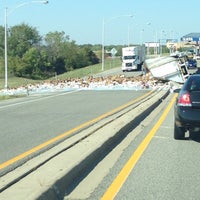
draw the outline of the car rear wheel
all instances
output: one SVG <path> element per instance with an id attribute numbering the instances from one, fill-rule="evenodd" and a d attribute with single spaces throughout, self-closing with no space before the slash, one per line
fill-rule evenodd
<path id="1" fill-rule="evenodd" d="M 178 139 L 176 140 L 180 139 L 184 139 L 185 137 L 185 129 L 182 127 L 178 127 L 175 123 L 174 126 L 174 139 Z"/>

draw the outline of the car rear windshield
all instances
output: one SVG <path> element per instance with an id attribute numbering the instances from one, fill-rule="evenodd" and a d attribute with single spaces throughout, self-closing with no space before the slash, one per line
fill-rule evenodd
<path id="1" fill-rule="evenodd" d="M 195 91 L 200 91 L 200 76 L 191 76 L 191 78 L 190 76 L 186 82 L 185 87 L 184 85 L 184 90 Z"/>

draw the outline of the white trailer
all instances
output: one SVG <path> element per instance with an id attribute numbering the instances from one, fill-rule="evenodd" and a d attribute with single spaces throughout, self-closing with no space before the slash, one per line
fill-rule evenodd
<path id="1" fill-rule="evenodd" d="M 178 59 L 171 57 L 157 57 L 159 58 L 147 59 L 145 60 L 144 65 L 146 72 L 150 72 L 154 78 L 165 80 L 168 80 L 180 83 L 184 83 L 187 78 L 188 78 L 189 74 L 186 66 L 185 63 Z"/>
<path id="2" fill-rule="evenodd" d="M 130 47 L 126 47 L 122 48 L 122 70 L 123 72 L 126 71 L 141 70 L 141 68 L 145 60 L 145 46 L 134 46 Z"/>

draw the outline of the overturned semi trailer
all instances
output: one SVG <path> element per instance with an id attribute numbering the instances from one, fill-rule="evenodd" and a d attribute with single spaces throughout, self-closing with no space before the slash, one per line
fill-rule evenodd
<path id="1" fill-rule="evenodd" d="M 153 77 L 158 79 L 167 80 L 168 80 L 180 83 L 184 83 L 187 78 L 189 75 L 187 68 L 184 62 L 176 58 L 172 57 L 156 57 L 158 58 L 147 59 L 145 60 L 143 68 L 144 67 L 146 71 L 146 72 L 150 72 Z"/>

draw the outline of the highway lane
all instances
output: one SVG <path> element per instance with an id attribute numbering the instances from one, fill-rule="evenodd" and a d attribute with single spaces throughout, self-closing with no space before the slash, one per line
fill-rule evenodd
<path id="1" fill-rule="evenodd" d="M 191 138 L 186 136 L 186 140 L 174 140 L 173 135 L 173 125 L 174 121 L 173 112 L 173 106 L 170 108 L 169 113 L 166 114 L 166 109 L 174 95 L 175 94 L 170 94 L 171 99 L 167 101 L 164 109 L 160 110 L 160 114 L 157 115 L 148 126 L 143 129 L 142 133 L 137 136 L 123 153 L 112 169 L 109 174 L 106 175 L 93 194 L 91 194 L 89 199 L 105 199 L 109 196 L 111 200 L 114 194 L 114 200 L 128 199 L 126 200 L 133 199 L 142 200 L 169 199 L 178 200 L 176 199 L 189 200 L 187 199 L 195 200 L 199 199 L 200 193 L 200 180 L 199 176 L 200 170 L 200 162 L 199 158 L 200 144 L 199 146 L 200 139 L 200 135 L 195 135 Z M 138 161 L 133 161 L 136 162 L 130 174 L 126 173 L 128 168 L 124 171 L 124 166 L 127 165 L 128 161 L 140 147 L 142 142 L 146 136 L 155 129 L 155 126 L 157 126 L 155 133 L 145 151 L 140 156 Z M 118 177 L 119 180 L 113 189 L 112 186 Z M 161 124 L 157 124 L 161 118 L 165 119 Z M 117 176 L 121 173 L 123 173 L 123 178 L 121 179 Z M 127 174 L 127 180 L 125 177 L 125 182 L 122 181 Z M 111 193 L 112 195 L 107 194 L 105 193 Z"/>
<path id="2" fill-rule="evenodd" d="M 174 140 L 173 135 L 174 111 L 173 106 L 174 94 L 170 94 L 168 98 L 149 116 L 145 119 L 149 122 L 142 122 L 141 125 L 142 128 L 139 134 L 132 132 L 128 138 L 119 145 L 118 150 L 114 150 L 76 187 L 70 194 L 66 195 L 65 199 L 102 199 L 100 200 L 111 199 L 119 200 L 123 199 L 130 200 L 134 199 L 139 200 L 171 199 L 175 200 L 179 199 L 184 200 L 195 200 L 199 199 L 200 193 L 200 180 L 199 176 L 200 170 L 199 166 L 200 166 L 199 154 L 200 148 L 200 134 L 189 138 L 187 133 L 185 140 Z M 126 148 L 122 150 L 122 146 L 128 145 Z M 147 146 L 143 150 L 142 151 L 145 142 Z M 132 141 L 131 137 L 135 138 Z"/>
<path id="3" fill-rule="evenodd" d="M 177 160 L 169 160 L 172 154 L 174 154 L 172 146 L 174 141 L 173 136 L 173 108 L 175 97 L 176 96 L 172 95 L 170 100 L 169 98 L 166 105 L 159 114 L 145 130 L 143 130 L 143 134 L 147 135 L 138 146 L 134 152 L 137 152 L 137 156 L 132 154 L 131 157 L 133 160 L 129 167 L 133 167 L 131 172 L 116 197 L 116 199 L 121 199 L 122 196 L 126 196 L 127 199 L 173 199 L 173 195 L 169 193 L 175 185 L 172 186 L 170 178 L 177 179 L 179 182 L 180 178 L 175 174 L 171 175 L 171 168 Z M 177 170 L 175 167 L 174 169 L 176 172 Z M 176 199 L 182 199 L 181 197 Z M 138 161 L 136 160 L 138 157 Z"/>
<path id="4" fill-rule="evenodd" d="M 29 150 L 34 147 L 59 135 L 81 124 L 105 113 L 140 96 L 150 91 L 144 90 L 142 91 L 79 91 L 59 93 L 53 95 L 39 96 L 31 96 L 20 99 L 14 99 L 0 102 L 0 163 L 3 163 Z"/>
<path id="5" fill-rule="evenodd" d="M 138 199 L 136 200 L 145 199 L 151 200 L 156 199 L 183 199 L 181 200 L 195 199 L 193 200 L 199 199 L 200 193 L 200 179 L 198 174 L 200 173 L 200 164 L 199 155 L 200 147 L 199 143 L 200 139 L 200 134 L 192 138 L 186 138 L 186 140 L 173 140 L 173 125 L 174 121 L 173 112 L 173 106 L 169 113 L 164 121 L 161 125 L 152 139 L 150 144 L 147 149 L 142 156 L 134 169 L 131 173 L 129 177 L 126 181 L 119 193 L 115 199 L 123 199 L 126 195 L 127 199 Z"/>

